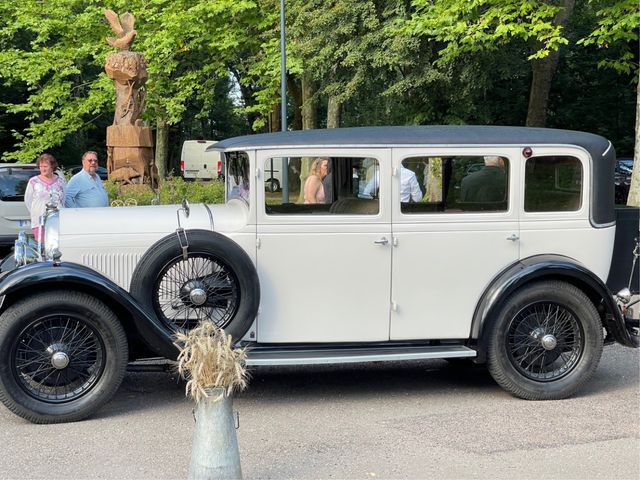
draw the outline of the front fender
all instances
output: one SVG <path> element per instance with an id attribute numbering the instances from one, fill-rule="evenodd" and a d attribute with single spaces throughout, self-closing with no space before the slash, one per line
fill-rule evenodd
<path id="1" fill-rule="evenodd" d="M 586 293 L 591 299 L 601 300 L 605 311 L 604 323 L 608 331 L 618 343 L 630 347 L 638 347 L 638 339 L 627 330 L 624 317 L 615 302 L 613 296 L 601 279 L 583 265 L 571 258 L 557 255 L 537 255 L 517 262 L 501 272 L 491 283 L 484 292 L 475 311 L 470 334 L 470 338 L 478 340 L 478 359 L 484 360 L 488 339 L 495 317 L 508 299 L 509 295 L 522 286 L 533 281 L 551 279 L 566 281 L 575 285 Z"/>
<path id="2" fill-rule="evenodd" d="M 103 275 L 85 266 L 68 262 L 55 263 L 51 262 L 38 262 L 12 270 L 0 276 L 0 310 L 6 309 L 7 301 L 26 294 L 38 292 L 45 288 L 52 288 L 80 290 L 105 300 L 107 304 L 114 302 L 131 315 L 134 326 L 141 338 L 154 353 L 173 360 L 177 357 L 178 351 L 169 332 L 160 322 L 153 313 L 147 311 L 125 290 Z M 127 321 L 121 317 L 120 322 Z"/>

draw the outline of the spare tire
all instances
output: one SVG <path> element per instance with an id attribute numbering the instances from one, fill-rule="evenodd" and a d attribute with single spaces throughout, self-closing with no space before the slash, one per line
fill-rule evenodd
<path id="1" fill-rule="evenodd" d="M 150 247 L 138 264 L 132 277 L 130 292 L 135 299 L 149 311 L 154 313 L 169 333 L 189 331 L 203 321 L 210 321 L 222 328 L 236 341 L 244 335 L 254 321 L 259 304 L 260 294 L 257 272 L 247 253 L 234 241 L 218 233 L 204 230 L 186 230 L 178 236 L 177 232 L 164 237 Z M 188 245 L 184 254 L 182 245 Z"/>

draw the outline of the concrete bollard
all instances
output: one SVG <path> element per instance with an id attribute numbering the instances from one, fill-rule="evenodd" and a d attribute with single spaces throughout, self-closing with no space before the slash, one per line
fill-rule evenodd
<path id="1" fill-rule="evenodd" d="M 240 457 L 232 409 L 232 397 L 227 396 L 223 388 L 218 387 L 207 390 L 207 396 L 197 404 L 195 412 L 196 425 L 193 438 L 192 453 L 188 477 L 189 480 L 242 479 Z"/>

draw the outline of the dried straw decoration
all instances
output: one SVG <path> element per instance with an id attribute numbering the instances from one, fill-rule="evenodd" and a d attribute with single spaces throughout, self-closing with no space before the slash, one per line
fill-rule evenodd
<path id="1" fill-rule="evenodd" d="M 208 390 L 221 386 L 227 396 L 236 391 L 242 391 L 248 384 L 248 373 L 245 366 L 246 348 L 234 349 L 232 342 L 232 338 L 221 329 L 211 322 L 205 321 L 195 328 L 186 333 L 176 332 L 174 336 L 176 340 L 175 344 L 180 351 L 178 358 L 178 373 L 187 380 L 186 395 L 192 397 L 197 403 L 208 396 Z"/>

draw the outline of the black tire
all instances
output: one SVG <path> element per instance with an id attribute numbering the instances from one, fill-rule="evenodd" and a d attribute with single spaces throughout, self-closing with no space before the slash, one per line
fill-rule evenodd
<path id="1" fill-rule="evenodd" d="M 603 346 L 603 332 L 599 315 L 589 298 L 580 290 L 572 285 L 558 281 L 546 281 L 529 285 L 518 290 L 509 297 L 498 315 L 490 336 L 487 354 L 487 362 L 490 373 L 498 384 L 513 395 L 528 400 L 545 400 L 562 399 L 574 394 L 592 375 L 600 362 Z"/>
<path id="2" fill-rule="evenodd" d="M 252 261 L 240 246 L 228 238 L 215 232 L 200 230 L 187 230 L 188 258 L 184 260 L 180 240 L 175 232 L 156 242 L 141 259 L 132 277 L 131 294 L 145 307 L 157 317 L 170 334 L 180 331 L 188 331 L 207 319 L 220 327 L 236 341 L 242 337 L 254 321 L 259 304 L 260 294 L 258 276 Z"/>
<path id="3" fill-rule="evenodd" d="M 280 190 L 280 182 L 276 179 L 271 178 L 265 181 L 265 187 L 267 191 L 272 192 L 276 192 Z"/>
<path id="4" fill-rule="evenodd" d="M 86 294 L 72 291 L 58 290 L 26 297 L 12 305 L 0 316 L 0 400 L 10 411 L 31 422 L 43 424 L 78 421 L 92 414 L 113 396 L 125 375 L 128 358 L 128 350 L 125 332 L 113 312 L 100 301 Z"/>

